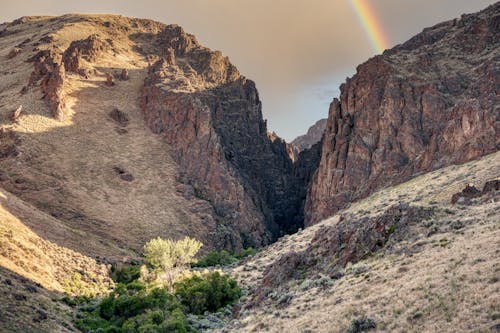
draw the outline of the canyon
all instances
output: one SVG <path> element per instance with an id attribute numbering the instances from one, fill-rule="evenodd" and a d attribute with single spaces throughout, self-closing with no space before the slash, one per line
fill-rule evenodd
<path id="1" fill-rule="evenodd" d="M 222 52 L 209 49 L 178 25 L 114 15 L 31 16 L 0 24 L 0 282 L 1 315 L 10 314 L 0 322 L 0 330 L 25 332 L 50 331 L 73 332 L 70 307 L 56 300 L 61 295 L 80 296 L 79 287 L 97 295 L 115 287 L 108 270 L 122 263 L 140 263 L 143 244 L 155 237 L 178 239 L 187 235 L 203 242 L 202 254 L 214 249 L 236 253 L 249 248 L 261 249 L 260 253 L 222 270 L 236 277 L 246 291 L 223 331 L 260 331 L 272 328 L 262 318 L 289 332 L 315 327 L 320 333 L 327 330 L 327 315 L 316 310 L 321 305 L 338 315 L 335 323 L 345 331 L 349 320 L 365 313 L 379 318 L 381 330 L 406 329 L 452 331 L 457 324 L 464 330 L 490 324 L 497 307 L 488 295 L 494 295 L 498 253 L 490 246 L 483 259 L 481 243 L 498 243 L 498 191 L 500 136 L 500 2 L 483 10 L 426 28 L 410 40 L 368 60 L 340 88 L 340 96 L 332 101 L 327 119 L 318 120 L 304 135 L 288 143 L 268 128 L 256 83 L 242 75 Z M 482 283 L 481 294 L 491 309 L 474 317 L 481 309 L 479 300 L 463 311 L 464 321 L 450 317 L 451 309 L 422 311 L 420 303 L 436 305 L 430 300 L 404 298 L 414 312 L 403 311 L 409 319 L 400 324 L 387 314 L 398 293 L 385 285 L 384 271 L 404 288 L 423 294 L 424 277 L 448 291 L 449 270 L 462 274 L 463 297 L 472 297 L 472 285 Z M 479 266 L 488 282 L 455 265 L 436 276 L 427 263 L 437 259 L 445 266 L 447 259 Z M 373 310 L 355 300 L 367 298 L 355 289 L 371 290 L 370 302 L 384 302 Z M 416 288 L 406 277 L 410 274 L 423 276 Z M 459 250 L 461 242 L 471 248 L 469 258 Z M 423 321 L 413 315 L 416 310 L 430 316 Z M 307 300 L 311 287 L 317 294 L 316 301 Z M 307 313 L 317 314 L 319 321 L 311 323 Z M 381 295 L 376 287 L 385 287 L 391 294 Z M 33 317 L 33 309 L 45 309 Z"/>

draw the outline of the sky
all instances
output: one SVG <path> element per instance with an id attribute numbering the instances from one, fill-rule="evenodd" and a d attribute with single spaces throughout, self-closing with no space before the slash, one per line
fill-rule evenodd
<path id="1" fill-rule="evenodd" d="M 263 104 L 263 113 L 268 122 L 269 129 L 288 141 L 305 132 L 315 121 L 326 117 L 331 100 L 339 95 L 339 87 L 346 79 L 354 74 L 357 66 L 383 50 L 404 42 L 427 27 L 455 17 L 480 10 L 495 2 L 494 0 L 140 0 L 57 0 L 0 0 L 0 22 L 10 21 L 22 16 L 35 15 L 60 15 L 70 13 L 103 13 L 154 19 L 168 24 L 175 23 L 183 26 L 186 31 L 195 35 L 203 45 L 223 52 L 245 77 L 255 81 Z"/>

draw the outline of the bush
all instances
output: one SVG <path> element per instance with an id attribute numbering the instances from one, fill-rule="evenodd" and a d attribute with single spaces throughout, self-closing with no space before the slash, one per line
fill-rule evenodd
<path id="1" fill-rule="evenodd" d="M 146 285 L 136 281 L 128 284 L 119 284 L 115 290 L 107 297 L 102 300 L 95 310 L 84 313 L 82 318 L 76 321 L 77 327 L 84 332 L 88 332 L 99 329 L 105 332 L 188 332 L 192 331 L 183 312 L 180 304 L 173 295 L 168 293 L 165 289 L 157 288 L 149 290 Z"/>
<path id="2" fill-rule="evenodd" d="M 376 328 L 376 322 L 372 318 L 362 317 L 353 320 L 348 330 L 347 329 L 347 333 L 359 333 L 371 330 Z"/>
<path id="3" fill-rule="evenodd" d="M 218 272 L 213 272 L 198 276 L 194 276 L 175 284 L 175 295 L 179 297 L 181 303 L 187 308 L 188 312 L 195 314 L 202 314 L 206 311 L 215 312 L 227 305 L 235 302 L 241 295 L 241 290 L 238 286 L 236 281 Z"/>
<path id="4" fill-rule="evenodd" d="M 159 237 L 148 242 L 144 245 L 144 255 L 146 260 L 153 268 L 153 274 L 151 274 L 154 280 L 164 283 L 172 290 L 174 282 L 177 276 L 185 270 L 187 269 L 189 264 L 196 262 L 195 256 L 203 245 L 202 243 L 194 239 L 187 237 L 179 241 L 165 240 Z"/>
<path id="5" fill-rule="evenodd" d="M 184 267 L 191 263 L 196 261 L 195 257 L 199 250 L 203 244 L 197 240 L 187 237 L 180 241 L 165 240 L 159 237 L 148 242 L 144 245 L 144 254 L 147 261 L 155 268 L 159 268 L 168 271 L 175 267 Z"/>
<path id="6" fill-rule="evenodd" d="M 140 278 L 140 266 L 136 265 L 127 265 L 123 264 L 125 265 L 120 265 L 112 266 L 110 276 L 116 283 L 129 283 Z"/>
<path id="7" fill-rule="evenodd" d="M 258 252 L 252 248 L 247 248 L 236 254 L 232 254 L 225 250 L 218 251 L 213 249 L 211 250 L 196 263 L 191 266 L 195 267 L 202 267 L 225 266 L 230 265 L 246 257 L 254 255 Z"/>
<path id="8" fill-rule="evenodd" d="M 257 250 L 251 247 L 249 247 L 236 254 L 235 256 L 237 259 L 241 259 L 246 258 L 246 257 L 255 255 L 257 252 Z"/>
<path id="9" fill-rule="evenodd" d="M 225 250 L 218 251 L 216 250 L 210 250 L 205 256 L 198 260 L 199 261 L 192 266 L 197 267 L 201 267 L 222 266 L 226 266 L 236 262 L 238 259 Z"/>

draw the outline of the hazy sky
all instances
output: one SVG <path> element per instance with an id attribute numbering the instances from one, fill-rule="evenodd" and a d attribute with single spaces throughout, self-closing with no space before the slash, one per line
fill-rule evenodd
<path id="1" fill-rule="evenodd" d="M 10 21 L 21 16 L 32 15 L 58 15 L 68 13 L 109 13 L 153 19 L 167 23 L 178 23 L 187 31 L 196 35 L 198 40 L 207 47 L 220 50 L 237 66 L 241 73 L 256 82 L 263 104 L 264 117 L 268 119 L 269 128 L 288 140 L 304 132 L 318 119 L 326 117 L 330 100 L 338 95 L 338 88 L 347 76 L 354 74 L 356 66 L 375 54 L 369 39 L 358 19 L 349 0 L 111 0 L 42 0 L 0 0 L 0 21 Z M 496 2 L 493 0 L 362 0 L 370 5 L 383 30 L 383 34 L 391 46 L 403 42 L 424 28 L 448 19 L 479 10 Z"/>

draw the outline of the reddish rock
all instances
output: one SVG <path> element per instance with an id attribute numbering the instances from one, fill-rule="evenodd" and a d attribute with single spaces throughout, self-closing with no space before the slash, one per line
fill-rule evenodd
<path id="1" fill-rule="evenodd" d="M 128 125 L 129 121 L 129 119 L 127 115 L 122 111 L 116 108 L 109 113 L 110 118 L 116 122 L 116 123 L 122 127 L 126 127 Z"/>
<path id="2" fill-rule="evenodd" d="M 114 76 L 112 74 L 108 73 L 106 73 L 106 80 L 105 84 L 110 87 L 115 85 L 114 78 Z"/>
<path id="3" fill-rule="evenodd" d="M 22 51 L 22 49 L 18 47 L 13 48 L 8 54 L 7 57 L 9 59 L 11 59 L 15 57 L 21 53 Z"/>
<path id="4" fill-rule="evenodd" d="M 110 49 L 109 43 L 101 38 L 100 36 L 94 34 L 85 39 L 81 40 L 73 41 L 63 55 L 63 62 L 67 70 L 73 72 L 84 74 L 81 67 L 81 63 L 82 59 L 87 61 L 91 63 L 96 61 L 105 52 Z"/>
<path id="5" fill-rule="evenodd" d="M 465 205 L 469 205 L 473 204 L 472 199 L 476 198 L 483 197 L 482 200 L 487 200 L 491 197 L 493 197 L 497 194 L 496 192 L 500 190 L 500 180 L 496 179 L 495 180 L 487 181 L 484 185 L 482 192 L 474 186 L 468 185 L 460 192 L 454 194 L 451 199 L 451 203 L 454 204 L 458 203 Z"/>
<path id="6" fill-rule="evenodd" d="M 288 153 L 289 148 L 283 140 L 275 136 L 268 136 L 266 123 L 262 118 L 261 102 L 254 83 L 240 75 L 237 69 L 219 52 L 210 50 L 198 44 L 194 37 L 185 33 L 179 26 L 168 26 L 156 36 L 160 52 L 155 55 L 160 59 L 150 66 L 143 90 L 142 106 L 147 124 L 156 133 L 163 135 L 173 148 L 175 158 L 183 172 L 184 183 L 192 187 L 196 197 L 207 201 L 213 206 L 218 227 L 216 246 L 237 250 L 242 247 L 264 245 L 279 235 L 283 230 L 296 228 L 302 225 L 300 205 L 303 199 L 297 196 L 299 183 L 294 177 L 293 163 Z"/>
<path id="7" fill-rule="evenodd" d="M 126 81 L 130 79 L 129 73 L 127 69 L 122 69 L 120 76 L 120 78 L 122 81 Z"/>
<path id="8" fill-rule="evenodd" d="M 463 203 L 469 203 L 472 198 L 478 197 L 481 195 L 481 191 L 476 188 L 475 186 L 467 185 L 461 192 L 457 193 L 454 194 L 451 199 L 451 203 L 454 204 L 460 201 Z"/>
<path id="9" fill-rule="evenodd" d="M 500 189 L 500 181 L 499 179 L 495 179 L 487 182 L 485 184 L 482 191 L 483 194 L 492 192 L 499 191 Z"/>
<path id="10" fill-rule="evenodd" d="M 415 175 L 452 164 L 463 163 L 500 149 L 500 100 L 498 96 L 498 83 L 500 79 L 499 56 L 500 26 L 498 22 L 500 2 L 477 14 L 465 15 L 459 20 L 448 21 L 427 29 L 407 42 L 371 59 L 358 67 L 356 75 L 341 86 L 340 100 L 335 99 L 331 105 L 323 143 L 321 161 L 308 194 L 305 210 L 306 224 L 310 225 L 333 214 L 350 202 L 360 199 L 381 188 L 403 182 Z"/>
<path id="11" fill-rule="evenodd" d="M 42 90 L 45 94 L 45 98 L 47 101 L 52 112 L 53 117 L 58 120 L 63 120 L 65 116 L 65 104 L 64 100 L 65 96 L 64 83 L 65 73 L 65 69 L 63 64 L 57 64 L 54 68 L 54 70 L 50 73 L 43 79 L 41 84 Z"/>
<path id="12" fill-rule="evenodd" d="M 28 60 L 34 63 L 34 69 L 30 77 L 29 85 L 33 85 L 41 80 L 40 86 L 44 94 L 44 98 L 47 102 L 54 118 L 58 120 L 64 120 L 65 104 L 65 91 L 64 87 L 65 81 L 65 69 L 64 65 L 60 63 L 61 58 L 60 54 L 53 50 L 44 50 L 39 52 Z"/>
<path id="13" fill-rule="evenodd" d="M 392 245 L 409 238 L 410 226 L 415 226 L 432 217 L 434 213 L 431 208 L 417 207 L 402 203 L 390 207 L 384 212 L 376 216 L 365 217 L 343 216 L 339 222 L 333 225 L 323 227 L 317 231 L 309 246 L 302 252 L 289 252 L 280 257 L 264 271 L 262 282 L 258 292 L 257 301 L 265 296 L 268 291 L 277 289 L 286 285 L 290 280 L 302 278 L 301 274 L 305 271 L 327 275 L 334 279 L 341 277 L 341 270 L 349 263 L 353 264 L 383 249 L 389 252 L 393 250 Z M 415 232 L 414 237 L 418 236 Z"/>

